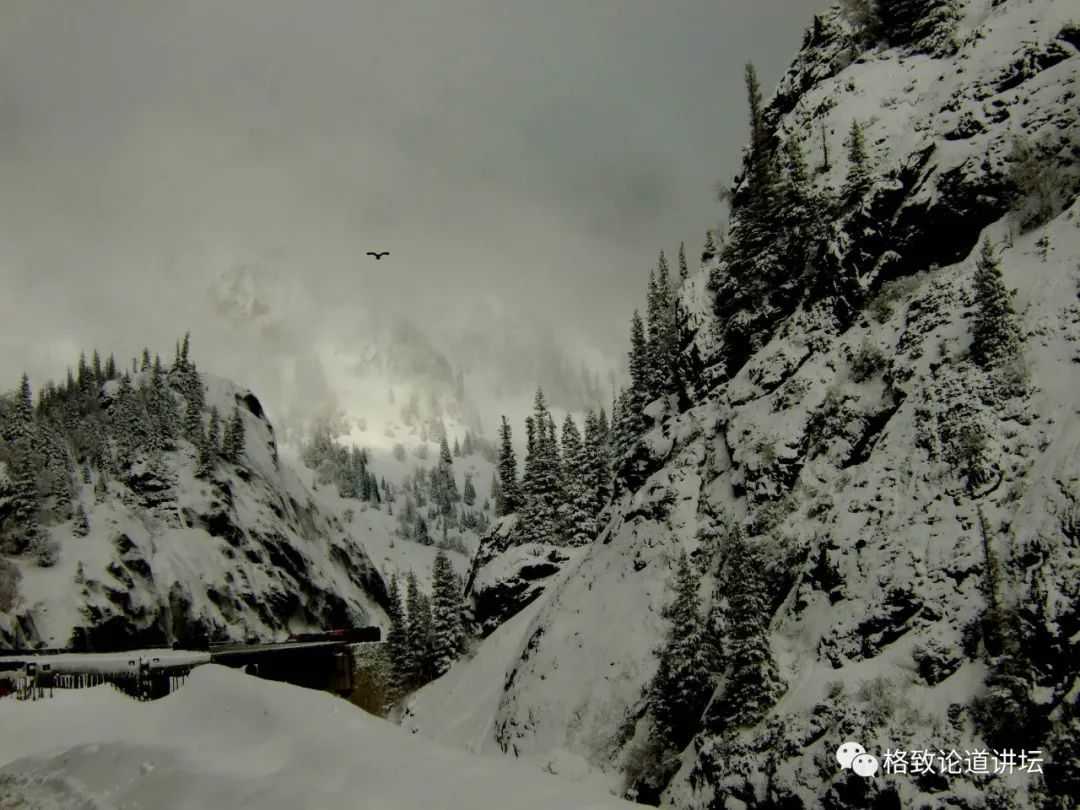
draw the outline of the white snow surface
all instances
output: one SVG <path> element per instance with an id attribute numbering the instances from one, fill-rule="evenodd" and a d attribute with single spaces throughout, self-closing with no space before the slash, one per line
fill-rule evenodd
<path id="1" fill-rule="evenodd" d="M 196 668 L 185 687 L 156 702 L 137 702 L 109 687 L 59 692 L 55 698 L 36 702 L 0 701 L 0 793 L 6 806 L 54 810 L 188 809 L 316 810 L 360 807 L 370 810 L 547 810 L 554 808 L 601 810 L 636 806 L 543 773 L 528 765 L 470 754 L 426 741 L 328 694 L 258 679 L 218 665 Z"/>

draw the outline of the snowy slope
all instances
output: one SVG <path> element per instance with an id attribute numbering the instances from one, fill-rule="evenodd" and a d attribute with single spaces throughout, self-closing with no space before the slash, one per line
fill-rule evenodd
<path id="1" fill-rule="evenodd" d="M 6 804 L 56 810 L 92 807 L 142 807 L 152 810 L 193 807 L 276 810 L 360 807 L 382 810 L 488 809 L 542 810 L 559 807 L 585 810 L 634 806 L 541 773 L 528 766 L 488 759 L 445 748 L 411 735 L 330 695 L 246 676 L 234 670 L 211 665 L 195 669 L 185 687 L 158 702 L 135 702 L 109 687 L 61 693 L 53 699 L 36 703 L 0 702 L 0 792 Z"/>
<path id="2" fill-rule="evenodd" d="M 401 513 L 403 506 L 402 485 L 420 466 L 430 470 L 439 458 L 439 444 L 430 438 L 423 440 L 417 427 L 403 424 L 399 418 L 361 411 L 350 419 L 349 430 L 336 438 L 337 443 L 365 448 L 370 460 L 370 468 L 381 482 L 384 478 L 398 494 L 395 503 L 388 508 L 385 503 L 376 508 L 356 500 L 340 497 L 334 486 L 316 484 L 314 471 L 305 468 L 296 453 L 284 452 L 283 457 L 290 460 L 322 512 L 336 516 L 341 529 L 360 543 L 386 583 L 394 576 L 401 580 L 410 572 L 416 573 L 421 590 L 430 590 L 432 567 L 439 548 L 418 544 L 408 536 L 402 536 Z M 452 470 L 459 492 L 464 490 L 466 476 L 470 475 L 478 497 L 473 509 L 480 511 L 486 499 L 489 505 L 488 518 L 494 513 L 490 490 L 494 466 L 479 453 L 453 458 Z M 453 550 L 446 551 L 456 572 L 464 578 L 468 573 L 472 557 L 479 546 L 479 536 L 474 530 L 456 530 L 452 533 L 460 539 L 468 554 Z M 464 439 L 466 428 L 455 419 L 447 417 L 444 421 L 450 445 Z M 392 448 L 399 443 L 407 450 L 404 460 L 396 458 Z M 440 533 L 433 528 L 432 538 L 436 543 L 442 539 Z M 422 447 L 426 447 L 426 458 L 420 458 L 417 451 Z"/>
<path id="3" fill-rule="evenodd" d="M 649 410 L 653 425 L 635 454 L 648 460 L 646 482 L 619 501 L 607 530 L 529 619 L 528 644 L 504 680 L 491 736 L 502 750 L 537 758 L 566 749 L 613 777 L 631 767 L 633 744 L 645 731 L 642 700 L 667 625 L 661 617 L 679 550 L 699 553 L 699 530 L 739 522 L 765 551 L 774 607 L 770 642 L 787 691 L 765 720 L 731 739 L 705 727 L 688 749 L 664 799 L 672 807 L 974 806 L 987 791 L 1013 795 L 1016 807 L 1034 807 L 1048 788 L 1041 778 L 1002 779 L 993 787 L 960 777 L 938 783 L 899 777 L 866 785 L 835 767 L 831 754 L 844 739 L 858 739 L 869 749 L 986 747 L 974 720 L 973 701 L 986 694 L 987 654 L 978 632 L 986 612 L 987 548 L 1003 567 L 1000 599 L 1018 616 L 1038 673 L 1031 710 L 1055 720 L 1075 697 L 1080 568 L 1076 523 L 1080 498 L 1080 428 L 1075 397 L 1080 388 L 1080 202 L 1055 199 L 1055 217 L 1043 228 L 1023 233 L 1006 173 L 1014 134 L 1054 139 L 1060 190 L 1075 194 L 1080 135 L 1076 97 L 1080 64 L 1073 2 L 996 2 L 924 2 L 956 11 L 954 23 L 924 42 L 858 48 L 851 24 L 836 11 L 819 18 L 768 108 L 782 139 L 798 131 L 811 151 L 825 131 L 833 168 L 816 175 L 819 188 L 839 189 L 847 170 L 843 140 L 854 118 L 864 123 L 876 179 L 869 206 L 836 224 L 835 269 L 852 288 L 876 292 L 885 253 L 889 277 L 908 279 L 885 309 L 842 320 L 827 306 L 796 310 L 729 380 L 706 283 L 716 264 L 689 278 L 679 298 L 688 328 L 687 372 L 698 382 L 697 400 L 684 414 L 657 402 Z M 993 240 L 1026 335 L 1024 363 L 991 375 L 970 362 L 973 250 L 982 237 Z M 436 737 L 452 736 L 458 720 L 437 708 L 457 684 L 450 677 L 436 682 L 413 708 L 415 726 Z M 974 486 L 957 464 L 964 425 L 980 425 L 986 438 L 976 461 L 986 481 Z M 866 346 L 879 351 L 879 366 L 867 374 L 854 374 L 852 361 Z M 714 580 L 707 572 L 700 587 L 704 607 L 711 603 Z M 874 679 L 892 701 L 882 709 L 873 699 Z M 1053 739 L 1018 740 L 1015 747 L 1056 745 Z M 1049 765 L 1063 774 L 1068 754 Z"/>

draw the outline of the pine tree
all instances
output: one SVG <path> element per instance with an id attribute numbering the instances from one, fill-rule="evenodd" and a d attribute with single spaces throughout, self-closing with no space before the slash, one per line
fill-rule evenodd
<path id="1" fill-rule="evenodd" d="M 118 374 L 115 358 L 113 354 L 110 354 L 106 362 L 104 373 L 106 380 L 112 380 L 116 378 Z"/>
<path id="2" fill-rule="evenodd" d="M 472 477 L 471 473 L 466 473 L 463 494 L 463 501 L 466 506 L 474 506 L 476 499 L 476 492 L 472 482 Z"/>
<path id="3" fill-rule="evenodd" d="M 773 135 L 765 121 L 762 93 L 754 66 L 748 63 L 745 70 L 745 80 L 750 111 L 751 142 L 745 163 L 745 188 L 742 201 L 733 218 L 730 240 L 725 252 L 731 275 L 740 282 L 740 291 L 751 302 L 759 298 L 775 277 L 779 260 L 773 243 L 778 230 L 777 202 L 778 190 L 777 168 L 773 145 Z"/>
<path id="4" fill-rule="evenodd" d="M 200 437 L 203 431 L 203 425 L 201 415 L 201 411 L 196 401 L 189 397 L 186 402 L 186 406 L 183 429 L 185 437 L 190 441 L 198 446 Z"/>
<path id="5" fill-rule="evenodd" d="M 413 647 L 413 653 L 417 666 L 417 686 L 423 685 L 434 677 L 432 621 L 431 599 L 424 593 L 419 590 L 414 608 L 410 603 L 410 636 Z"/>
<path id="6" fill-rule="evenodd" d="M 559 466 L 557 442 L 554 435 L 554 426 L 542 390 L 538 388 L 534 401 L 534 413 L 527 421 L 530 449 L 526 459 L 526 476 L 524 489 L 523 528 L 525 538 L 539 542 L 554 542 L 558 540 L 557 510 L 559 494 Z"/>
<path id="7" fill-rule="evenodd" d="M 432 541 L 426 521 L 422 515 L 418 515 L 416 521 L 414 528 L 414 540 L 421 545 L 432 545 Z"/>
<path id="8" fill-rule="evenodd" d="M 151 364 L 150 356 L 148 348 L 144 348 L 142 351 L 140 372 L 146 372 L 150 370 Z"/>
<path id="9" fill-rule="evenodd" d="M 594 525 L 594 532 L 599 530 L 598 518 L 611 496 L 610 466 L 606 443 L 606 426 L 594 412 L 590 411 L 586 417 L 583 447 L 583 459 L 582 464 L 586 494 L 589 500 L 588 512 Z"/>
<path id="10" fill-rule="evenodd" d="M 515 512 L 521 508 L 522 500 L 517 478 L 516 458 L 512 442 L 511 428 L 505 415 L 502 417 L 499 431 L 500 443 L 497 465 L 498 478 L 494 480 L 498 485 L 498 492 L 493 488 L 493 495 L 496 499 L 497 505 L 496 509 L 497 515 L 501 516 Z"/>
<path id="11" fill-rule="evenodd" d="M 444 551 L 440 550 L 435 557 L 433 570 L 431 610 L 432 616 L 432 660 L 435 677 L 440 676 L 446 672 L 457 658 L 461 647 L 463 632 L 457 581 L 451 564 Z"/>
<path id="12" fill-rule="evenodd" d="M 15 441 L 24 440 L 31 441 L 34 434 L 34 414 L 32 394 L 28 375 L 24 373 L 21 378 L 20 385 L 16 401 L 14 428 L 11 439 Z"/>
<path id="13" fill-rule="evenodd" d="M 567 414 L 562 427 L 562 450 L 563 454 L 561 498 L 558 508 L 560 534 L 570 545 L 582 545 L 592 541 L 596 534 L 594 508 L 595 494 L 590 484 L 590 471 L 580 433 L 571 415 Z M 592 416 L 591 411 L 586 421 Z"/>
<path id="14" fill-rule="evenodd" d="M 536 486 L 536 469 L 538 457 L 537 438 L 537 428 L 535 418 L 530 415 L 525 418 L 526 434 L 526 454 L 524 462 L 524 471 L 521 488 L 522 492 L 522 508 L 526 501 L 531 497 Z"/>
<path id="15" fill-rule="evenodd" d="M 211 407 L 208 431 L 206 444 L 210 453 L 215 457 L 222 452 L 221 443 L 221 424 L 219 412 L 216 405 Z"/>
<path id="16" fill-rule="evenodd" d="M 726 618 L 728 647 L 726 651 L 731 668 L 723 698 L 716 703 L 710 722 L 715 729 L 735 729 L 752 725 L 760 720 L 775 702 L 784 690 L 769 643 L 769 620 L 771 612 L 763 572 L 764 563 L 757 549 L 744 539 L 740 529 L 736 526 L 730 536 L 726 567 L 725 590 L 728 600 L 728 609 Z"/>
<path id="17" fill-rule="evenodd" d="M 388 614 L 390 621 L 390 625 L 387 636 L 387 645 L 393 673 L 396 684 L 399 688 L 406 684 L 409 678 L 408 663 L 408 638 L 406 630 L 405 611 L 402 602 L 402 597 L 397 577 L 393 576 L 390 583 L 388 595 Z"/>
<path id="18" fill-rule="evenodd" d="M 661 369 L 663 364 L 664 316 L 660 290 L 655 271 L 650 271 L 647 296 L 646 349 L 646 402 L 651 401 L 660 394 L 662 387 L 662 376 Z M 666 264 L 662 251 L 659 262 L 666 272 Z"/>
<path id="19" fill-rule="evenodd" d="M 95 386 L 100 386 L 104 380 L 101 358 L 97 349 L 94 349 L 92 355 L 92 366 L 91 366 L 93 378 L 95 382 Z"/>
<path id="20" fill-rule="evenodd" d="M 987 239 L 982 245 L 974 276 L 975 300 L 976 311 L 972 339 L 972 357 L 979 365 L 988 368 L 1000 365 L 1018 355 L 1022 344 L 1022 334 L 1009 292 L 1005 286 L 998 259 L 991 242 Z"/>
<path id="21" fill-rule="evenodd" d="M 677 343 L 675 312 L 675 295 L 672 287 L 668 268 L 663 252 L 661 252 L 656 281 L 658 314 L 659 318 L 658 343 L 655 353 L 656 368 L 654 384 L 658 393 L 669 393 L 674 390 Z"/>
<path id="22" fill-rule="evenodd" d="M 231 463 L 238 463 L 244 451 L 245 445 L 245 429 L 243 419 L 238 406 L 234 406 L 233 413 L 226 426 L 222 446 L 222 458 Z"/>
<path id="23" fill-rule="evenodd" d="M 404 649 L 401 658 L 402 687 L 408 692 L 420 685 L 426 660 L 426 636 L 425 629 L 422 625 L 422 598 L 415 573 L 410 570 L 406 584 L 406 617 L 404 623 Z"/>
<path id="24" fill-rule="evenodd" d="M 844 187 L 844 196 L 846 201 L 850 203 L 861 199 L 869 189 L 871 182 L 869 162 L 862 125 L 858 121 L 853 119 L 851 125 L 847 144 L 848 148 L 848 172 Z"/>
<path id="25" fill-rule="evenodd" d="M 703 265 L 712 261 L 718 254 L 718 249 L 715 243 L 712 228 L 706 231 L 706 237 L 701 256 L 701 262 Z"/>
<path id="26" fill-rule="evenodd" d="M 703 641 L 703 628 L 698 595 L 698 575 L 694 570 L 688 555 L 683 551 L 679 556 L 674 586 L 675 596 L 663 615 L 671 622 L 666 642 L 660 654 L 659 667 L 650 689 L 650 707 L 656 721 L 656 728 L 662 739 L 677 750 L 685 746 L 696 729 L 702 712 L 711 694 L 711 681 Z"/>
<path id="27" fill-rule="evenodd" d="M 635 417 L 639 415 L 643 407 L 649 402 L 650 384 L 649 350 L 644 325 L 639 314 L 635 309 L 632 317 L 631 326 L 631 348 L 629 354 L 629 368 L 631 380 L 631 388 Z"/>
<path id="28" fill-rule="evenodd" d="M 80 352 L 78 361 L 76 382 L 81 397 L 86 398 L 92 390 L 92 374 L 84 352 Z"/>
<path id="29" fill-rule="evenodd" d="M 680 281 L 685 281 L 688 277 L 688 267 L 685 252 L 685 244 L 684 242 L 680 244 L 678 259 L 679 265 L 679 277 Z"/>
<path id="30" fill-rule="evenodd" d="M 216 460 L 218 456 L 217 440 L 211 441 L 210 433 L 203 426 L 200 420 L 197 434 L 191 439 L 197 450 L 197 460 L 195 472 L 197 478 L 205 479 L 210 477 L 213 472 Z"/>
<path id="31" fill-rule="evenodd" d="M 549 412 L 547 417 L 546 456 L 546 462 L 549 468 L 548 483 L 555 499 L 561 498 L 562 462 L 556 428 L 553 417 Z"/>
<path id="32" fill-rule="evenodd" d="M 38 515 L 40 503 L 35 474 L 37 465 L 29 438 L 16 441 L 14 448 L 14 465 L 10 508 L 12 521 L 21 531 L 20 545 L 24 547 L 32 543 L 38 534 Z"/>
<path id="33" fill-rule="evenodd" d="M 453 457 L 460 458 L 462 454 L 461 446 L 457 438 L 455 436 L 455 441 L 453 447 Z"/>

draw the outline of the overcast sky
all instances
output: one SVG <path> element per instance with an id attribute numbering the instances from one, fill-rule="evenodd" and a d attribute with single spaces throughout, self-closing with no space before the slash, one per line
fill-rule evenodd
<path id="1" fill-rule="evenodd" d="M 456 365 L 525 376 L 559 353 L 595 366 L 622 362 L 630 311 L 641 304 L 648 271 L 661 247 L 673 254 L 684 239 L 693 262 L 706 229 L 723 214 L 712 193 L 717 179 L 734 174 L 747 130 L 741 66 L 752 59 L 770 90 L 799 46 L 802 32 L 827 0 L 282 0 L 0 0 L 0 374 L 7 389 L 25 368 L 36 380 L 60 375 L 84 346 L 131 357 L 144 343 L 170 357 L 174 338 L 190 327 L 199 365 L 262 391 L 271 416 L 299 394 L 282 383 L 282 363 L 290 363 L 311 400 L 335 388 L 320 358 L 328 351 L 357 351 L 399 313 L 416 320 Z M 376 264 L 366 250 L 390 250 L 392 256 Z"/>

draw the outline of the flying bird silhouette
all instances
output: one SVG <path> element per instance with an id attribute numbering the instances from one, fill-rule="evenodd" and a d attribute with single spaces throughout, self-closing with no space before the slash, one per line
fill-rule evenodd
<path id="1" fill-rule="evenodd" d="M 372 256 L 378 261 L 384 256 L 389 255 L 389 251 L 377 252 L 368 251 L 366 255 Z"/>

